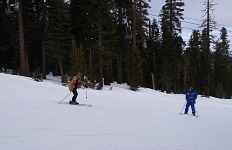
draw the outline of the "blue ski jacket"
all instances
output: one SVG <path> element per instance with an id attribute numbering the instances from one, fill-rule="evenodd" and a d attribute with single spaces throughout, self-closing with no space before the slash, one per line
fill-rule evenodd
<path id="1" fill-rule="evenodd" d="M 197 93 L 193 91 L 190 92 L 189 91 L 186 95 L 186 99 L 187 103 L 194 103 L 194 105 L 197 98 Z"/>

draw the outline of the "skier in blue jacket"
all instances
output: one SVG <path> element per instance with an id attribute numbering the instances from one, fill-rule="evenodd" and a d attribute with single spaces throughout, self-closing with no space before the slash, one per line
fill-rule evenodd
<path id="1" fill-rule="evenodd" d="M 194 107 L 197 98 L 197 94 L 191 86 L 188 91 L 188 93 L 186 93 L 186 101 L 187 101 L 184 114 L 187 114 L 188 112 L 189 106 L 191 106 L 193 116 L 195 116 L 195 105 Z"/>

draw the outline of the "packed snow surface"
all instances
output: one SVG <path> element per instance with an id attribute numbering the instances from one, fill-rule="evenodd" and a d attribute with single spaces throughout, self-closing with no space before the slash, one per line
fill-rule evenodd
<path id="1" fill-rule="evenodd" d="M 48 76 L 48 79 L 41 82 L 37 82 L 30 78 L 19 76 L 0 73 L 0 150 L 232 150 L 232 100 L 228 99 L 207 98 L 198 96 L 196 107 L 198 118 L 191 115 L 191 107 L 188 115 L 179 115 L 185 103 L 185 94 L 168 94 L 149 89 L 141 88 L 137 92 L 132 91 L 125 85 L 112 84 L 111 86 L 104 86 L 103 90 L 83 89 L 79 89 L 79 94 L 77 100 L 80 104 L 89 104 L 79 106 L 73 105 L 69 105 L 68 102 L 72 97 L 72 93 L 60 104 L 58 104 L 69 92 L 67 87 L 61 85 L 54 77 Z"/>

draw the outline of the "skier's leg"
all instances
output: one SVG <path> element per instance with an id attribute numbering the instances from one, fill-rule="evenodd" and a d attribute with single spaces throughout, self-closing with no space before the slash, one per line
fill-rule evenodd
<path id="1" fill-rule="evenodd" d="M 187 102 L 186 105 L 185 110 L 185 114 L 189 113 L 188 112 L 188 108 L 189 110 L 190 103 Z"/>
<path id="2" fill-rule="evenodd" d="M 195 108 L 194 103 L 191 103 L 192 114 L 195 116 Z"/>
<path id="3" fill-rule="evenodd" d="M 78 94 L 76 89 L 75 89 L 71 92 L 73 92 L 72 102 L 76 102 L 76 97 L 77 99 Z"/>

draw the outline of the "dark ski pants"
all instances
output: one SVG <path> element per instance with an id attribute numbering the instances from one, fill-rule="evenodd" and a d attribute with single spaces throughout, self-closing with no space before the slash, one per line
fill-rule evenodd
<path id="1" fill-rule="evenodd" d="M 73 92 L 72 102 L 75 102 L 77 98 L 78 95 L 77 90 L 75 87 L 72 92 Z"/>
<path id="2" fill-rule="evenodd" d="M 195 108 L 194 103 L 188 102 L 187 102 L 185 110 L 185 113 L 188 113 L 188 110 L 191 105 L 191 107 L 193 116 L 194 114 L 195 116 Z"/>

